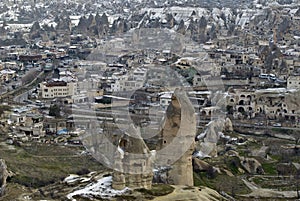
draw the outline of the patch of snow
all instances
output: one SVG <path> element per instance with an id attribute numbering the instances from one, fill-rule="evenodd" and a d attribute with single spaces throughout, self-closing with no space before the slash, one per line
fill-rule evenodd
<path id="1" fill-rule="evenodd" d="M 222 138 L 229 140 L 230 138 L 230 136 L 226 136 L 223 132 L 218 132 L 219 137 Z"/>
<path id="2" fill-rule="evenodd" d="M 119 146 L 118 145 L 117 149 L 120 154 L 121 154 L 121 157 L 123 160 L 124 156 L 124 150 Z"/>
<path id="3" fill-rule="evenodd" d="M 153 169 L 153 173 L 158 174 L 159 173 L 166 172 L 172 168 L 169 166 L 160 166 L 158 167 L 157 167 Z"/>
<path id="4" fill-rule="evenodd" d="M 232 140 L 230 141 L 237 141 L 239 139 L 235 137 L 230 139 Z"/>
<path id="5" fill-rule="evenodd" d="M 206 154 L 201 151 L 198 151 L 194 153 L 193 156 L 194 157 L 201 159 L 208 158 L 212 158 L 210 156 Z"/>
<path id="6" fill-rule="evenodd" d="M 207 129 L 202 133 L 197 136 L 198 141 L 199 140 L 204 139 L 207 134 Z"/>
<path id="7" fill-rule="evenodd" d="M 102 198 L 109 198 L 126 193 L 129 189 L 130 188 L 126 188 L 122 190 L 116 190 L 111 188 L 112 180 L 112 176 L 108 176 L 100 179 L 95 183 L 90 184 L 85 187 L 85 188 L 78 190 L 75 191 L 67 195 L 67 198 L 70 200 L 75 201 L 77 200 L 73 198 L 73 196 L 78 195 L 80 195 L 84 197 L 88 197 L 99 196 Z"/>
<path id="8" fill-rule="evenodd" d="M 72 183 L 78 180 L 79 178 L 79 176 L 77 175 L 72 174 L 70 175 L 64 179 L 64 182 L 68 183 Z"/>
<path id="9" fill-rule="evenodd" d="M 75 183 L 73 182 L 80 181 L 82 183 L 88 182 L 92 179 L 91 178 L 83 177 L 81 177 L 75 174 L 72 174 L 70 175 L 64 179 L 64 182 L 68 184 Z"/>
<path id="10" fill-rule="evenodd" d="M 40 25 L 43 26 L 44 25 L 53 26 L 55 28 L 57 25 L 57 23 L 52 20 L 48 19 L 43 19 L 45 20 L 41 21 Z"/>

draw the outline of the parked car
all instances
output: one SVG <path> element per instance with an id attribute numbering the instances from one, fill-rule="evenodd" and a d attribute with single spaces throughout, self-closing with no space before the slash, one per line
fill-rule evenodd
<path id="1" fill-rule="evenodd" d="M 263 126 L 265 124 L 262 122 L 256 122 L 255 125 L 259 126 Z"/>
<path id="2" fill-rule="evenodd" d="M 281 123 L 275 123 L 274 122 L 273 127 L 282 127 Z"/>

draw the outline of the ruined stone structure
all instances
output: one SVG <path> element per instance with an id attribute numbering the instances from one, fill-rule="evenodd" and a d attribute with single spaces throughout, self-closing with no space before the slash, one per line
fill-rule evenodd
<path id="1" fill-rule="evenodd" d="M 124 189 L 126 186 L 132 189 L 141 188 L 149 189 L 152 187 L 153 171 L 153 163 L 150 151 L 144 141 L 141 137 L 140 130 L 131 125 L 129 129 L 119 141 L 118 147 L 115 154 L 114 163 L 115 164 L 113 176 L 113 180 L 112 187 L 115 189 Z"/>
<path id="2" fill-rule="evenodd" d="M 167 179 L 168 183 L 176 185 L 183 185 L 194 186 L 193 179 L 192 154 L 194 150 L 194 142 L 196 131 L 196 121 L 195 112 L 193 107 L 190 101 L 187 96 L 185 91 L 180 90 L 176 89 L 172 98 L 171 104 L 167 108 L 165 119 L 163 123 L 160 135 L 160 139 L 158 144 L 156 156 L 156 166 L 169 166 L 171 167 L 168 173 L 168 177 Z"/>

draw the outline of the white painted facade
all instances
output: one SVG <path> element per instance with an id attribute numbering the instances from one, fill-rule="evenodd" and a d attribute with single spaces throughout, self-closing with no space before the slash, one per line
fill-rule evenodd
<path id="1" fill-rule="evenodd" d="M 77 94 L 77 83 L 75 82 L 56 81 L 55 81 L 51 82 L 44 82 L 40 84 L 41 93 L 41 97 L 46 99 L 55 98 L 61 98 L 69 96 L 73 96 Z"/>

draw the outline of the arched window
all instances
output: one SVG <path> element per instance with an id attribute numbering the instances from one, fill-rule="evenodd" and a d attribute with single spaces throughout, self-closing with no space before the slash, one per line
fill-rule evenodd
<path id="1" fill-rule="evenodd" d="M 244 100 L 240 100 L 239 103 L 239 105 L 244 105 Z"/>
<path id="2" fill-rule="evenodd" d="M 238 112 L 242 113 L 246 112 L 245 111 L 243 107 L 239 107 L 238 110 Z"/>

